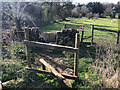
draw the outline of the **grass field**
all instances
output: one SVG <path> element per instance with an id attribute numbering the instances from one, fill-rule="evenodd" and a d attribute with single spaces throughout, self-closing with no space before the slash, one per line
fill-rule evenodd
<path id="1" fill-rule="evenodd" d="M 65 21 L 54 23 L 50 25 L 40 27 L 41 31 L 50 32 L 54 32 L 59 31 L 63 28 L 66 23 L 68 28 L 69 27 L 76 28 L 79 30 L 81 36 L 81 31 L 83 30 L 79 29 L 78 28 L 81 28 L 83 24 L 85 27 L 85 31 L 84 36 L 91 36 L 91 25 L 95 25 L 95 28 L 99 28 L 113 30 L 117 31 L 118 29 L 118 19 L 101 18 L 95 19 L 89 19 L 84 17 L 82 18 L 67 18 L 67 20 Z M 116 33 L 113 33 L 101 31 L 95 31 L 94 35 L 94 39 L 95 41 L 99 39 L 109 39 L 107 40 L 114 42 L 115 44 L 116 40 Z M 89 41 L 92 39 L 87 39 L 89 40 L 84 40 L 86 41 L 90 42 Z"/>

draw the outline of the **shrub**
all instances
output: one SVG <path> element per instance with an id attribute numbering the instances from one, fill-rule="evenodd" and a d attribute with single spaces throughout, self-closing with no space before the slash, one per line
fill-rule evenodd
<path id="1" fill-rule="evenodd" d="M 82 14 L 80 12 L 79 17 L 80 18 L 82 18 Z"/>
<path id="2" fill-rule="evenodd" d="M 95 14 L 94 15 L 94 16 L 96 19 L 99 18 L 99 13 Z"/>
<path id="3" fill-rule="evenodd" d="M 82 16 L 85 16 L 89 11 L 90 10 L 86 7 L 88 6 L 83 5 L 80 10 L 80 14 L 81 12 Z"/>
<path id="4" fill-rule="evenodd" d="M 88 19 L 93 18 L 93 15 L 91 11 L 90 13 L 86 13 L 88 14 L 86 15 Z"/>

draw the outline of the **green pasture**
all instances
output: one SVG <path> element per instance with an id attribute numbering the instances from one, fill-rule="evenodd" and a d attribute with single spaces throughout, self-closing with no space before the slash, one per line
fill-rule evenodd
<path id="1" fill-rule="evenodd" d="M 67 18 L 66 21 L 57 22 L 49 25 L 44 25 L 40 27 L 40 28 L 42 32 L 54 32 L 59 31 L 63 28 L 66 23 L 67 27 L 77 28 L 79 31 L 81 36 L 81 32 L 82 30 L 80 29 L 78 29 L 82 27 L 83 24 L 85 27 L 85 31 L 84 36 L 91 36 L 91 25 L 93 25 L 96 27 L 94 28 L 99 28 L 113 30 L 117 31 L 118 29 L 118 19 L 102 18 L 94 19 L 96 18 L 92 19 L 89 19 L 84 17 L 82 18 Z M 110 32 L 98 31 L 95 30 L 94 33 L 94 41 L 98 40 L 97 41 L 99 40 L 97 39 L 107 39 L 109 41 L 116 42 L 116 35 L 118 34 Z M 83 41 L 89 41 L 87 42 L 91 41 L 91 38 Z"/>

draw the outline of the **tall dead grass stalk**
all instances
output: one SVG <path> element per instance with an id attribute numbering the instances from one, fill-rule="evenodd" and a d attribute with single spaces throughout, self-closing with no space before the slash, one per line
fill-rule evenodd
<path id="1" fill-rule="evenodd" d="M 95 69 L 95 75 L 97 76 L 99 85 L 102 87 L 109 88 L 120 88 L 120 73 L 119 75 L 120 69 L 119 63 L 120 61 L 120 55 L 117 51 L 117 46 L 114 45 L 107 41 L 99 40 L 99 41 L 96 46 L 96 60 L 92 65 Z"/>

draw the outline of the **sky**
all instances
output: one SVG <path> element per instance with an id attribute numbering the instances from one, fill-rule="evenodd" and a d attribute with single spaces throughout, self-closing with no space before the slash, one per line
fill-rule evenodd
<path id="1" fill-rule="evenodd" d="M 104 3 L 108 2 L 109 3 L 113 3 L 117 4 L 118 1 L 120 1 L 120 0 L 76 0 L 72 0 L 75 4 L 76 2 L 81 4 L 85 4 L 89 2 L 99 2 L 103 3 L 104 1 Z"/>
<path id="2" fill-rule="evenodd" d="M 118 1 L 120 1 L 120 0 L 1 0 L 0 1 L 5 2 L 14 2 L 19 1 L 23 2 L 24 1 L 29 1 L 27 2 L 32 1 L 38 1 L 43 2 L 47 1 L 50 2 L 48 1 L 58 2 L 71 1 L 75 4 L 78 3 L 83 4 L 87 4 L 89 2 L 99 2 L 103 3 L 104 1 L 104 3 L 108 2 L 109 3 L 113 3 L 117 4 Z"/>

